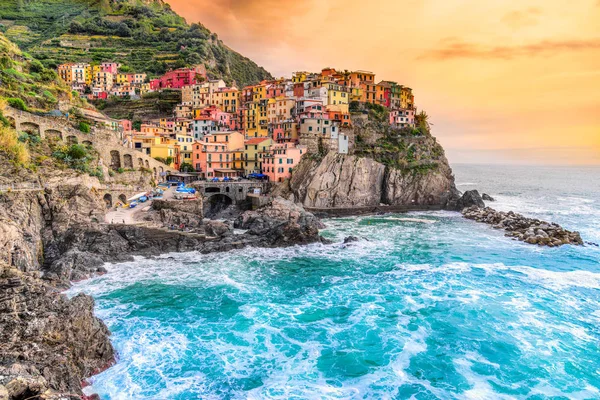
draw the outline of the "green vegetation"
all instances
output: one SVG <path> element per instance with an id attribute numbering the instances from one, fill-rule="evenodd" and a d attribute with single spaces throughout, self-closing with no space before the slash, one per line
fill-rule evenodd
<path id="1" fill-rule="evenodd" d="M 139 100 L 126 100 L 119 98 L 111 98 L 107 100 L 99 100 L 92 102 L 97 108 L 112 118 L 119 119 L 128 119 L 134 121 L 139 120 L 139 126 L 134 125 L 134 130 L 139 130 L 141 125 L 141 120 L 166 117 L 171 116 L 176 105 L 181 102 L 181 91 L 175 90 L 164 90 L 160 92 L 153 92 L 145 94 Z"/>
<path id="2" fill-rule="evenodd" d="M 271 77 L 267 71 L 223 44 L 216 35 L 199 23 L 188 25 L 183 18 L 172 11 L 169 5 L 160 0 L 3 0 L 0 4 L 0 19 L 4 21 L 6 35 L 42 62 L 45 67 L 53 68 L 63 62 L 98 62 L 112 60 L 122 63 L 125 69 L 147 72 L 151 75 L 159 75 L 169 69 L 196 65 L 204 62 L 211 78 L 222 78 L 229 83 L 234 80 L 239 85 L 254 83 Z"/>
<path id="3" fill-rule="evenodd" d="M 22 99 L 18 98 L 7 98 L 6 100 L 8 104 L 12 107 L 22 111 L 27 111 L 27 107 L 25 103 Z"/>
<path id="4" fill-rule="evenodd" d="M 59 99 L 69 100 L 71 95 L 66 86 L 59 82 L 56 72 L 43 66 L 39 61 L 24 53 L 13 43 L 0 33 L 0 97 L 5 98 L 10 106 L 23 111 L 46 111 L 56 109 Z"/>
<path id="5" fill-rule="evenodd" d="M 180 171 L 183 172 L 194 172 L 195 170 L 192 164 L 190 163 L 182 163 L 180 167 Z"/>
<path id="6" fill-rule="evenodd" d="M 100 178 L 102 181 L 103 177 L 101 169 L 97 167 L 93 168 L 90 164 L 96 157 L 92 148 L 87 147 L 79 144 L 74 144 L 70 146 L 62 145 L 55 147 L 52 153 L 53 158 L 62 162 L 69 168 Z"/>
<path id="7" fill-rule="evenodd" d="M 79 122 L 78 128 L 81 132 L 86 133 L 90 133 L 91 129 L 89 124 L 85 122 L 81 121 L 82 122 Z"/>

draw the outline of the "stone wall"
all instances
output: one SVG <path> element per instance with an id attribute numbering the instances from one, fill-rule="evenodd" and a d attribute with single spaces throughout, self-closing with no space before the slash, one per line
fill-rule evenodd
<path id="1" fill-rule="evenodd" d="M 4 114 L 14 126 L 17 131 L 25 131 L 31 134 L 38 135 L 41 139 L 52 138 L 71 144 L 78 143 L 94 147 L 98 152 L 104 165 L 113 170 L 124 169 L 135 169 L 144 168 L 151 171 L 157 182 L 163 179 L 163 173 L 175 170 L 145 154 L 136 150 L 122 146 L 118 132 L 105 129 L 93 128 L 89 135 L 73 128 L 67 119 L 62 118 L 44 117 L 7 107 Z"/>

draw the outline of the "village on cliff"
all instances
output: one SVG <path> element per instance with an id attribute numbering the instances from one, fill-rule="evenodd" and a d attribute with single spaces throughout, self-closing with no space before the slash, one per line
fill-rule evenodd
<path id="1" fill-rule="evenodd" d="M 100 113 L 91 113 L 86 116 L 120 133 L 123 145 L 141 152 L 183 172 L 192 173 L 199 179 L 216 179 L 259 176 L 274 182 L 280 182 L 290 177 L 292 171 L 303 155 L 316 153 L 325 150 L 347 155 L 352 124 L 351 113 L 372 105 L 386 107 L 389 111 L 389 124 L 395 128 L 413 127 L 415 123 L 415 107 L 412 89 L 391 81 L 376 82 L 374 73 L 366 71 L 338 71 L 332 68 L 325 68 L 319 73 L 297 72 L 289 79 L 280 78 L 241 88 L 229 86 L 222 80 L 210 80 L 203 65 L 169 71 L 159 78 L 149 80 L 146 74 L 122 72 L 120 63 L 104 62 L 96 65 L 84 64 L 63 64 L 58 67 L 58 76 L 81 96 L 91 100 L 115 98 L 136 99 L 147 93 L 168 90 L 181 90 L 181 103 L 177 105 L 171 118 L 139 121 L 109 119 Z"/>

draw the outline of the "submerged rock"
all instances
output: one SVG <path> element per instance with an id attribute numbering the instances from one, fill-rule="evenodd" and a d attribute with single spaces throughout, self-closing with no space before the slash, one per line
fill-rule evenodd
<path id="1" fill-rule="evenodd" d="M 358 237 L 354 236 L 349 236 L 344 239 L 343 243 L 346 244 L 354 242 L 358 242 L 360 239 Z"/>
<path id="2" fill-rule="evenodd" d="M 482 194 L 482 199 L 485 201 L 491 201 L 491 202 L 495 201 L 495 199 L 489 195 L 485 193 Z"/>
<path id="3" fill-rule="evenodd" d="M 542 246 L 557 247 L 565 244 L 582 245 L 584 244 L 579 232 L 575 232 L 569 231 L 554 223 L 550 223 L 536 219 L 528 218 L 518 213 L 497 211 L 489 207 L 483 208 L 472 206 L 463 210 L 462 213 L 465 218 L 489 224 L 498 229 L 503 229 L 507 231 L 506 236 L 531 244 L 536 244 Z"/>

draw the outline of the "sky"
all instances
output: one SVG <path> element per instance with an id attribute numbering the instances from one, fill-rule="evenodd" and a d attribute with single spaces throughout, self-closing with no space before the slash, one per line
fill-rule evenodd
<path id="1" fill-rule="evenodd" d="M 500 0 L 172 0 L 166 1 L 189 22 L 200 22 L 214 32 L 230 47 L 253 60 L 277 77 L 290 77 L 293 71 L 305 70 L 318 72 L 325 67 L 368 70 L 376 73 L 376 80 L 391 80 L 413 88 L 417 108 L 428 113 L 433 124 L 433 133 L 443 145 L 450 161 L 456 163 L 544 164 L 557 165 L 600 165 L 600 0 L 522 0 L 518 2 Z"/>

